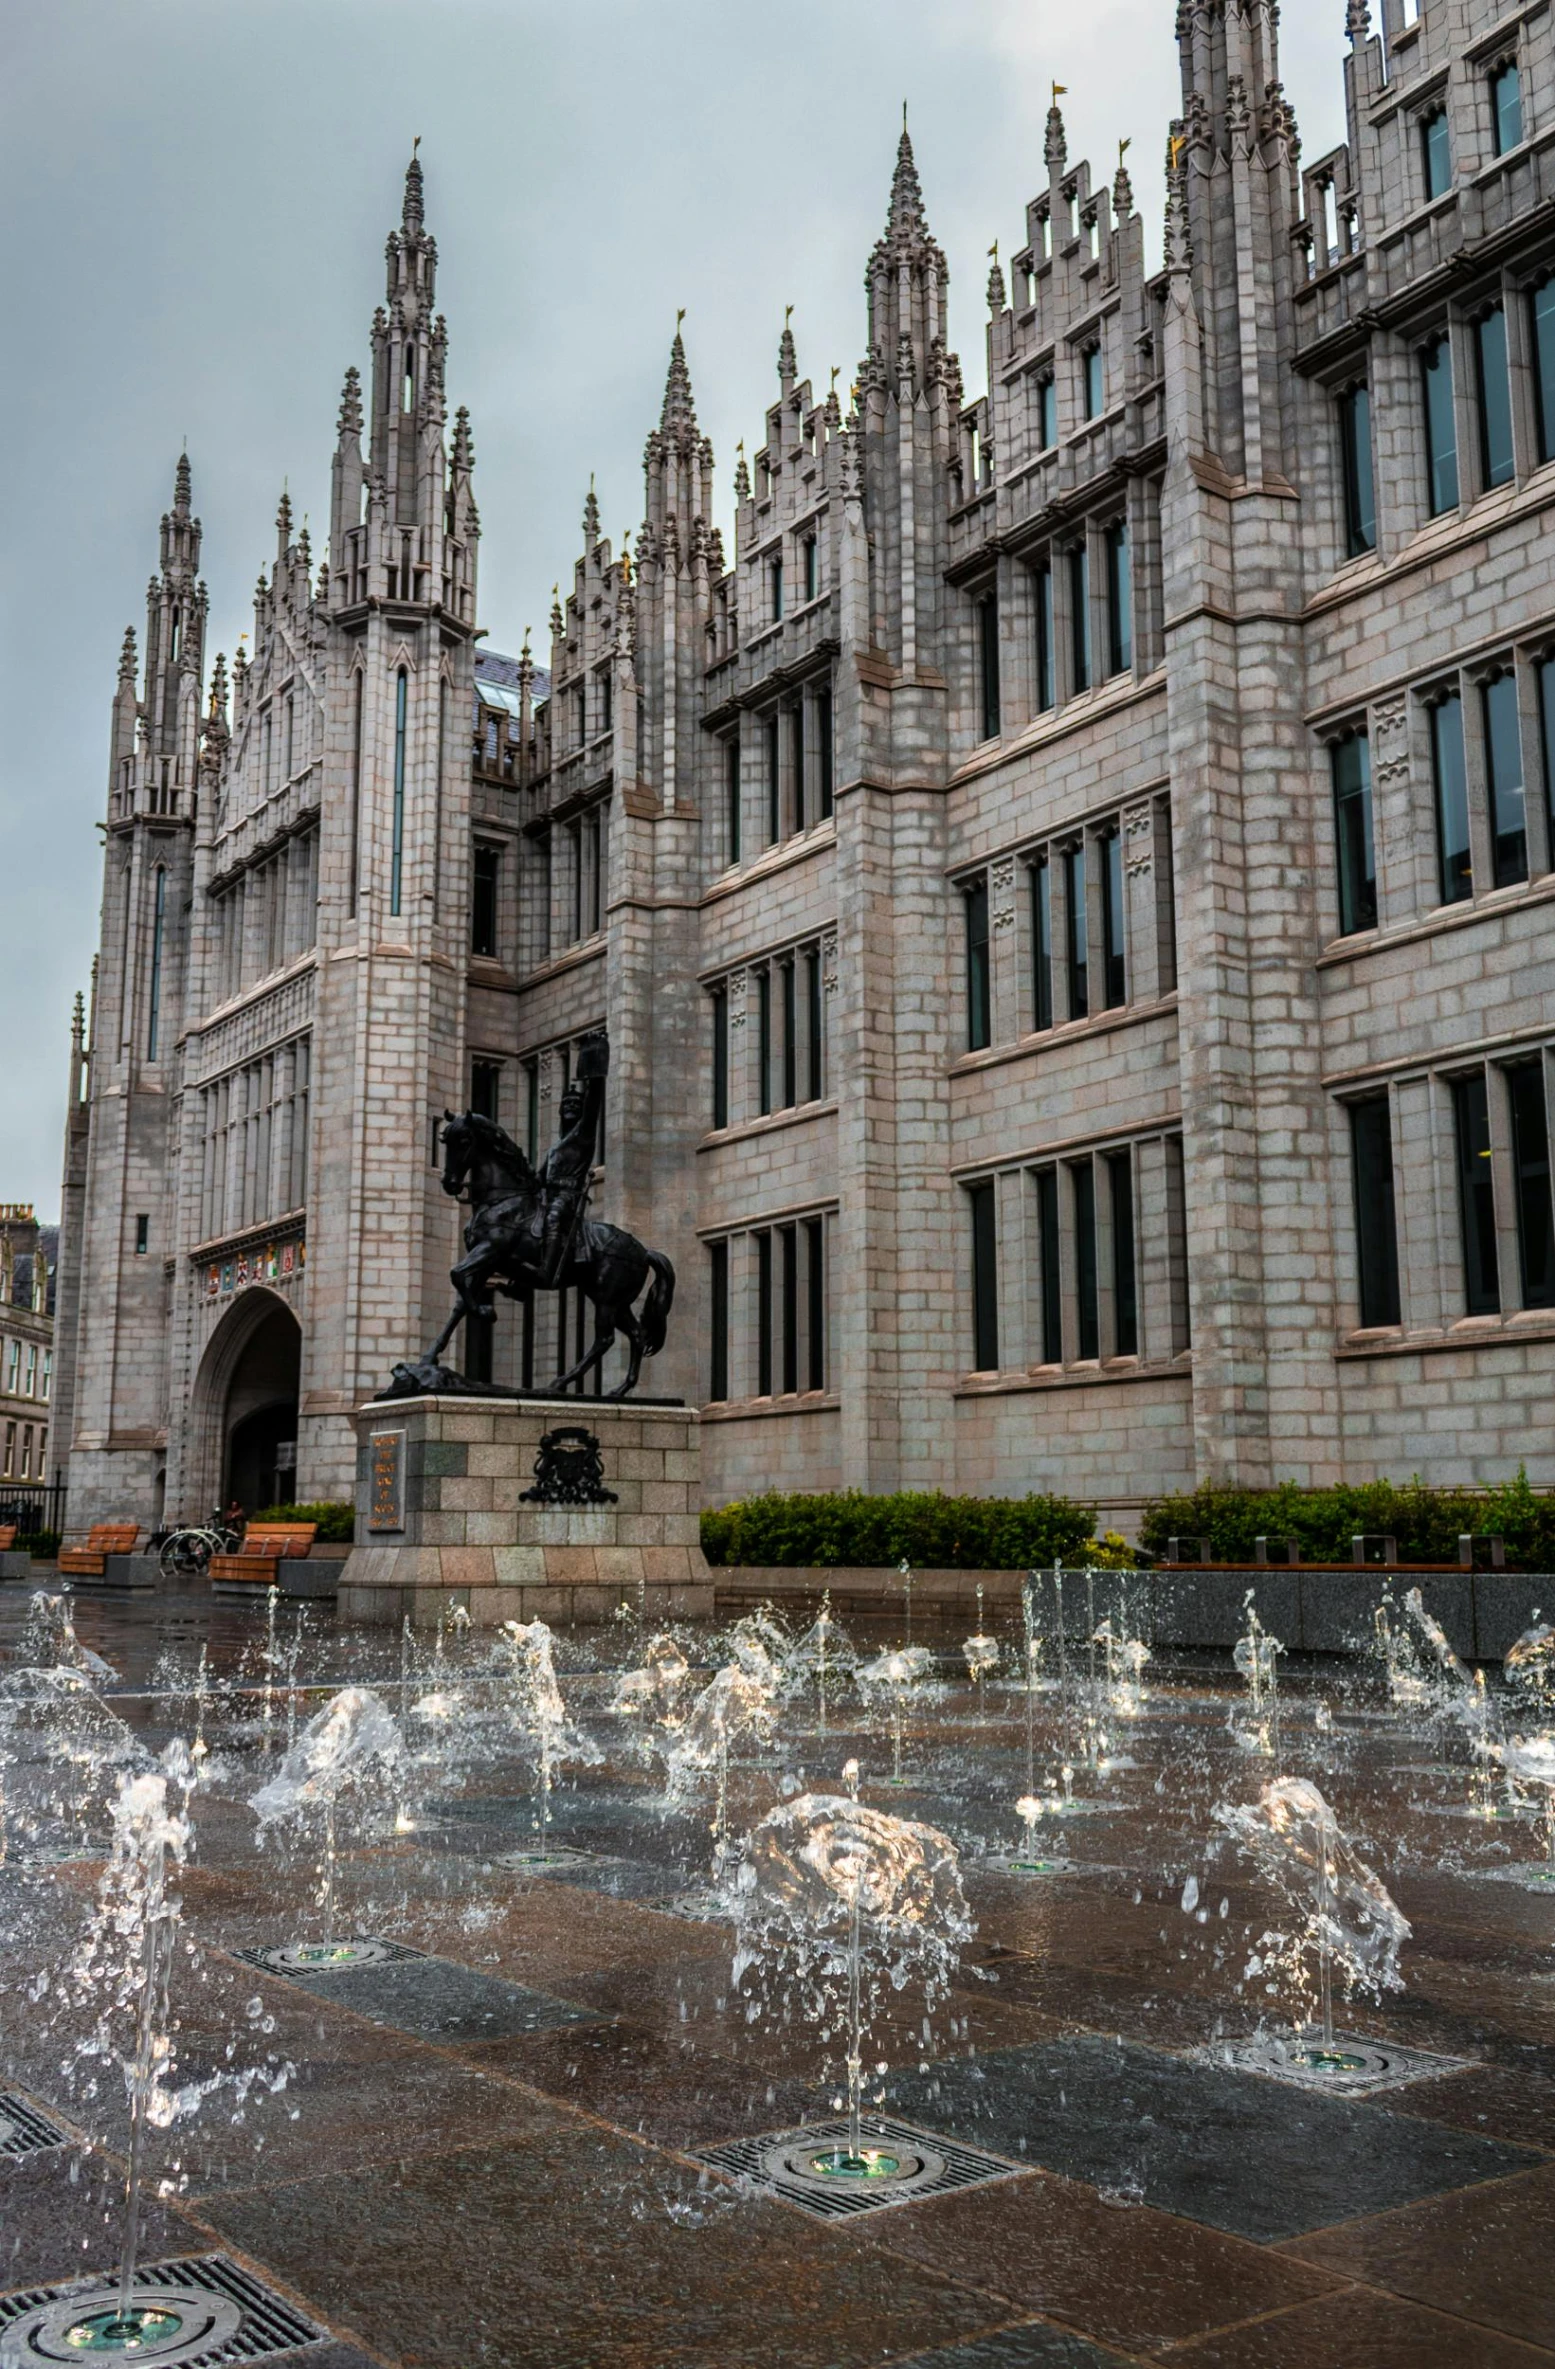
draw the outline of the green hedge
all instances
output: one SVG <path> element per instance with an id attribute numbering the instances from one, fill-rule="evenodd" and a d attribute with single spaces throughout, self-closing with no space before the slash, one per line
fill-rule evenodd
<path id="1" fill-rule="evenodd" d="M 350 1501 L 322 1501 L 314 1503 L 271 1506 L 252 1518 L 262 1522 L 313 1523 L 317 1525 L 317 1543 L 352 1543 L 354 1536 L 355 1508 Z"/>
<path id="2" fill-rule="evenodd" d="M 1021 1500 L 957 1497 L 939 1493 L 901 1493 L 877 1496 L 851 1491 L 813 1495 L 769 1493 L 702 1514 L 701 1543 L 711 1565 L 892 1568 L 904 1559 L 920 1568 L 1013 1569 L 1073 1560 L 1094 1529 L 1095 1511 L 1063 1498 L 1033 1495 Z"/>
<path id="3" fill-rule="evenodd" d="M 15 1551 L 26 1551 L 36 1559 L 50 1560 L 57 1557 L 60 1547 L 62 1534 L 57 1531 L 42 1531 L 35 1533 L 19 1533 L 14 1542 Z"/>
<path id="4" fill-rule="evenodd" d="M 1206 1538 L 1216 1560 L 1253 1562 L 1257 1536 L 1296 1540 L 1306 1562 L 1350 1563 L 1353 1537 L 1359 1533 L 1393 1533 L 1402 1562 L 1456 1564 L 1461 1533 L 1500 1534 L 1505 1540 L 1508 1568 L 1555 1572 L 1555 1497 L 1536 1496 L 1521 1468 L 1516 1478 L 1487 1491 L 1427 1487 L 1417 1479 L 1401 1485 L 1386 1481 L 1308 1490 L 1288 1482 L 1265 1491 L 1212 1485 L 1152 1503 L 1141 1526 L 1140 1545 L 1151 1554 L 1161 1554 L 1172 1536 Z"/>

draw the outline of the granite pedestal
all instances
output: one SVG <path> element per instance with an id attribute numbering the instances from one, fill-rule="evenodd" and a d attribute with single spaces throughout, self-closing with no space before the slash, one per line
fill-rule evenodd
<path id="1" fill-rule="evenodd" d="M 430 1397 L 372 1403 L 359 1410 L 355 1543 L 340 1573 L 338 1608 L 343 1623 L 398 1626 L 406 1613 L 419 1625 L 460 1603 L 479 1627 L 536 1619 L 583 1624 L 609 1622 L 623 1601 L 650 1620 L 712 1617 L 714 1588 L 699 1542 L 700 1471 L 698 1415 L 684 1406 L 579 1399 L 525 1400 Z M 579 1428 L 597 1440 L 603 1502 L 549 1503 L 537 1491 L 536 1464 L 545 1435 Z"/>

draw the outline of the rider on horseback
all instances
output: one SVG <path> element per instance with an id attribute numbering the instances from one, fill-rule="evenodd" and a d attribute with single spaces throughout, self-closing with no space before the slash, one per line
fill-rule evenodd
<path id="1" fill-rule="evenodd" d="M 588 1204 L 590 1180 L 595 1161 L 609 1062 L 608 1040 L 601 1030 L 580 1041 L 576 1074 L 562 1097 L 560 1108 L 562 1132 L 540 1166 L 537 1177 L 538 1193 L 533 1228 L 536 1238 L 535 1263 L 539 1288 L 554 1289 L 570 1254 Z"/>

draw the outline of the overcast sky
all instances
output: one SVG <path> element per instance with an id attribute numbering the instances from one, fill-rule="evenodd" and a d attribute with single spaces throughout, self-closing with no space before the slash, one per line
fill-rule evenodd
<path id="1" fill-rule="evenodd" d="M 847 383 L 864 345 L 863 265 L 882 225 L 904 98 L 931 223 L 950 260 L 952 329 L 969 396 L 983 390 L 986 249 L 1021 244 L 1024 203 L 1044 184 L 1043 132 L 1051 82 L 1064 83 L 1070 154 L 1110 178 L 1122 137 L 1157 259 L 1165 129 L 1179 102 L 1171 0 L 862 0 L 318 0 L 0 0 L 0 314 L 6 325 L 3 607 L 0 629 L 0 1194 L 57 1215 L 69 1010 L 95 948 L 109 707 L 125 624 L 139 633 L 178 450 L 187 438 L 212 604 L 210 649 L 232 651 L 273 537 L 282 479 L 323 546 L 335 412 L 345 365 L 363 364 L 411 139 L 419 133 L 449 348 L 449 401 L 472 409 L 481 518 L 480 615 L 492 647 L 516 652 L 526 623 L 544 647 L 552 581 L 570 572 L 591 469 L 612 538 L 640 518 L 642 440 L 657 414 L 676 309 L 681 306 L 699 417 L 714 441 L 725 534 L 736 439 L 759 442 L 785 306 L 792 302 L 801 370 L 823 391 L 834 363 Z M 1342 6 L 1288 10 L 1283 69 L 1310 159 L 1342 136 Z"/>

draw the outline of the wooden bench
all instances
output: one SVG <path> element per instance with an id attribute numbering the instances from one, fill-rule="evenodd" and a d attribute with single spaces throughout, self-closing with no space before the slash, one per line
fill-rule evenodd
<path id="1" fill-rule="evenodd" d="M 316 1536 L 316 1524 L 251 1522 L 247 1525 L 240 1545 L 234 1553 L 212 1555 L 207 1573 L 213 1586 L 245 1590 L 267 1590 L 276 1583 L 279 1562 L 308 1557 Z"/>
<path id="2" fill-rule="evenodd" d="M 8 1552 L 13 1548 L 17 1534 L 17 1525 L 0 1525 L 0 1553 Z"/>
<path id="3" fill-rule="evenodd" d="M 58 1569 L 61 1574 L 102 1578 L 107 1555 L 133 1553 L 140 1534 L 139 1525 L 135 1523 L 107 1523 L 92 1526 L 85 1545 L 62 1548 L 58 1557 Z"/>

